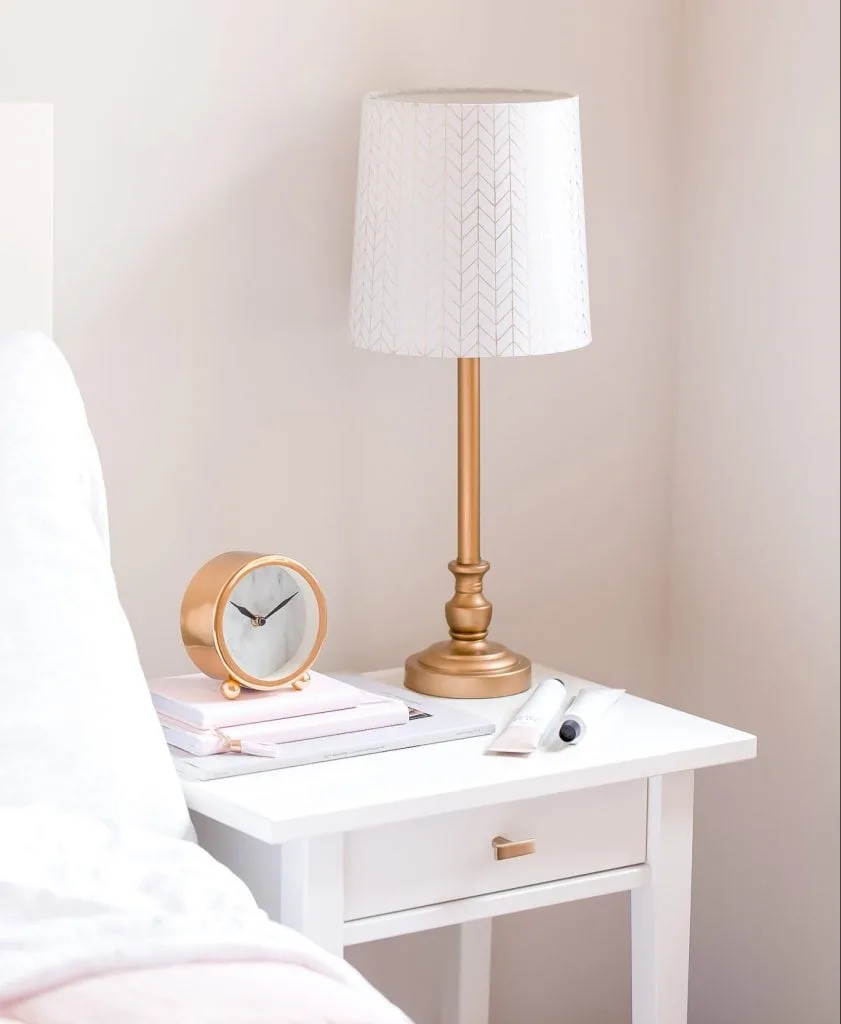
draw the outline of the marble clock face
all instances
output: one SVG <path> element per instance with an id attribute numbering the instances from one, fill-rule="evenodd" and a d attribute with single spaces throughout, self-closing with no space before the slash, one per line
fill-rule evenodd
<path id="1" fill-rule="evenodd" d="M 242 578 L 234 588 L 224 610 L 222 624 L 223 638 L 231 657 L 240 671 L 257 679 L 268 681 L 281 679 L 294 673 L 310 654 L 318 628 L 318 610 L 315 596 L 306 579 L 290 569 L 276 565 L 264 565 L 256 568 Z"/>

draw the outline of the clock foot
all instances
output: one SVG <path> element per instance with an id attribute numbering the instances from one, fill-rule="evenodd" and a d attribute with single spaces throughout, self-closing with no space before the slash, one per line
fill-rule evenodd
<path id="1" fill-rule="evenodd" d="M 310 672 L 306 672 L 302 676 L 291 683 L 292 688 L 298 691 L 302 690 L 308 686 L 311 680 Z"/>
<path id="2" fill-rule="evenodd" d="M 221 695 L 228 700 L 235 700 L 239 695 L 241 691 L 241 687 L 236 681 L 229 679 L 221 684 L 220 689 Z"/>

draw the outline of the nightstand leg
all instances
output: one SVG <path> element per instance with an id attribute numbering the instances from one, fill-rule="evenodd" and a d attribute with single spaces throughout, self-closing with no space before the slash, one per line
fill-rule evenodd
<path id="1" fill-rule="evenodd" d="M 650 884 L 632 891 L 632 951 L 633 1024 L 687 1024 L 691 894 L 694 772 L 687 771 L 649 779 L 647 858 L 651 873 Z"/>
<path id="2" fill-rule="evenodd" d="M 492 918 L 486 918 L 446 928 L 447 960 L 443 988 L 442 1024 L 489 1024 Z"/>
<path id="3" fill-rule="evenodd" d="M 328 951 L 341 957 L 344 951 L 344 885 L 343 834 L 333 834 L 283 843 L 280 854 L 280 866 L 281 922 L 306 936 Z"/>

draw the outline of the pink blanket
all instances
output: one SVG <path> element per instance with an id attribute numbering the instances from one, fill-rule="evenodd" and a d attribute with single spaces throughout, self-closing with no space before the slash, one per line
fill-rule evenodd
<path id="1" fill-rule="evenodd" d="M 27 1024 L 222 1024 L 407 1024 L 406 1018 L 345 963 L 291 930 L 270 922 L 241 881 L 196 845 L 45 806 L 0 807 L 0 1018 Z"/>
<path id="2" fill-rule="evenodd" d="M 302 968 L 281 964 L 243 963 L 220 965 L 192 964 L 113 974 L 76 983 L 13 1006 L 8 1011 L 12 1024 L 187 1024 L 370 1024 L 398 1024 L 405 1019 L 373 993 L 351 988 Z"/>

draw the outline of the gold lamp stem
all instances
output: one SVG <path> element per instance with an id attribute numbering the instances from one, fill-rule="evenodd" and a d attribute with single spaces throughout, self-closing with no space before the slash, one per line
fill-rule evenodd
<path id="1" fill-rule="evenodd" d="M 448 565 L 455 578 L 455 594 L 444 608 L 452 641 L 475 644 L 486 640 L 493 610 L 490 601 L 483 595 L 483 577 L 491 566 L 480 557 L 480 358 L 458 358 L 458 554 L 456 560 Z"/>
<path id="2" fill-rule="evenodd" d="M 458 562 L 464 566 L 480 562 L 480 360 L 476 358 L 458 358 Z"/>
<path id="3" fill-rule="evenodd" d="M 527 659 L 487 639 L 493 608 L 483 592 L 483 578 L 491 566 L 480 557 L 480 363 L 479 358 L 458 358 L 458 558 L 448 564 L 455 578 L 455 593 L 444 607 L 451 640 L 438 643 L 407 659 L 405 683 L 409 689 L 435 696 L 469 698 L 503 696 L 523 692 L 531 683 L 531 665 Z"/>

